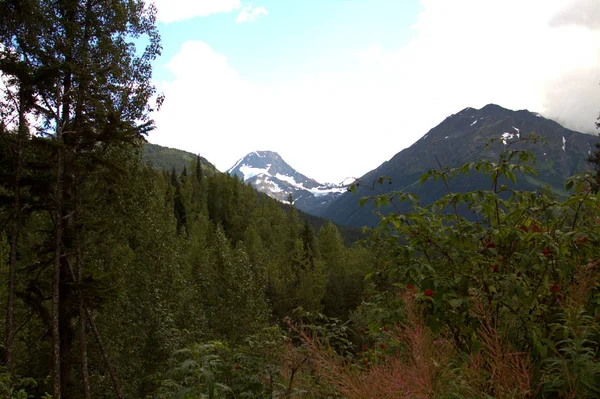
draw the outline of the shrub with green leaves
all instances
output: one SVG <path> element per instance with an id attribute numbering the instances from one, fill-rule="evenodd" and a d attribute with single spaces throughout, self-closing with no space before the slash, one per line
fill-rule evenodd
<path id="1" fill-rule="evenodd" d="M 371 200 L 377 207 L 388 206 L 397 207 L 398 201 L 412 201 L 413 211 L 406 213 L 380 213 L 381 222 L 373 237 L 381 247 L 378 271 L 369 276 L 375 287 L 355 317 L 368 320 L 368 330 L 375 334 L 385 326 L 406 323 L 401 294 L 411 291 L 423 304 L 428 327 L 435 334 L 448 340 L 458 352 L 474 356 L 484 350 L 481 335 L 482 322 L 476 311 L 476 306 L 483 306 L 488 314 L 490 325 L 508 347 L 531 357 L 534 374 L 531 380 L 530 394 L 578 397 L 597 397 L 600 393 L 598 366 L 600 298 L 598 279 L 600 254 L 600 198 L 593 192 L 590 174 L 577 175 L 565 182 L 571 196 L 561 200 L 542 188 L 534 193 L 516 189 L 517 174 L 536 174 L 530 163 L 535 161 L 533 154 L 523 149 L 514 149 L 522 143 L 540 140 L 532 135 L 506 144 L 497 163 L 486 160 L 469 163 L 461 167 L 432 170 L 422 176 L 421 184 L 432 178 L 446 185 L 447 194 L 432 204 L 421 206 L 414 195 L 404 192 L 384 193 L 361 199 L 361 204 Z M 463 193 L 452 192 L 452 177 L 473 178 L 477 173 L 489 178 L 489 189 Z"/>
<path id="2" fill-rule="evenodd" d="M 172 360 L 173 366 L 167 374 L 159 377 L 160 385 L 151 397 L 162 398 L 248 398 L 271 397 L 278 389 L 280 370 L 279 360 L 284 347 L 285 336 L 278 327 L 267 327 L 261 331 L 246 338 L 243 344 L 234 346 L 222 341 L 214 341 L 199 343 L 175 352 Z"/>

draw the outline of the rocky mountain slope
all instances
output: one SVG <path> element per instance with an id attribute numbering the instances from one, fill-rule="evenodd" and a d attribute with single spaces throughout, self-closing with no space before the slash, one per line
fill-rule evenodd
<path id="1" fill-rule="evenodd" d="M 270 151 L 254 151 L 238 161 L 226 172 L 232 175 L 236 175 L 243 181 L 252 185 L 258 190 L 282 202 L 288 202 L 291 195 L 294 206 L 301 210 L 319 217 L 326 208 L 347 190 L 345 187 L 331 184 L 322 184 L 298 172 L 283 160 L 278 153 Z"/>
<path id="2" fill-rule="evenodd" d="M 587 170 L 586 160 L 598 139 L 598 137 L 569 130 L 539 114 L 524 110 L 512 111 L 491 103 L 480 109 L 468 108 L 448 117 L 411 146 L 398 153 L 391 159 L 359 179 L 366 186 L 372 185 L 381 176 L 390 176 L 391 183 L 376 187 L 382 191 L 406 191 L 415 193 L 423 206 L 447 193 L 443 184 L 428 182 L 421 187 L 419 177 L 429 170 L 447 166 L 453 167 L 481 159 L 498 160 L 499 155 L 507 143 L 532 134 L 544 136 L 548 143 L 520 144 L 516 147 L 533 151 L 537 159 L 534 167 L 538 172 L 539 176 L 527 176 L 517 175 L 518 188 L 532 190 L 548 185 L 555 194 L 565 197 L 564 180 L 576 173 Z M 361 186 L 357 195 L 346 193 L 342 195 L 324 211 L 321 215 L 338 223 L 353 226 L 374 226 L 379 218 L 373 214 L 373 207 L 369 203 L 362 208 L 357 205 L 360 197 L 376 193 Z M 490 182 L 477 175 L 471 175 L 450 182 L 452 191 L 459 192 L 490 188 Z M 493 137 L 503 138 L 485 151 L 485 144 Z M 408 210 L 407 203 L 401 210 Z"/>

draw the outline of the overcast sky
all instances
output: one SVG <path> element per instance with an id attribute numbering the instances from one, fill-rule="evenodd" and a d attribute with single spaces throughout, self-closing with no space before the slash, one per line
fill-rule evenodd
<path id="1" fill-rule="evenodd" d="M 339 182 L 348 177 L 360 177 L 407 147 L 448 116 L 468 106 L 479 108 L 491 102 L 510 109 L 530 109 L 578 131 L 592 132 L 600 110 L 600 0 L 252 0 L 155 0 L 164 50 L 155 64 L 155 79 L 159 90 L 167 96 L 161 111 L 154 116 L 158 128 L 148 136 L 150 142 L 201 154 L 223 171 L 252 150 L 276 150 L 293 168 L 321 182 Z"/>

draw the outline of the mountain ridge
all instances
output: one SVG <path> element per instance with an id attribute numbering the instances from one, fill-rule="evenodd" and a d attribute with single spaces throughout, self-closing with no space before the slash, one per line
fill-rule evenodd
<path id="1" fill-rule="evenodd" d="M 338 197 L 347 190 L 346 186 L 320 183 L 313 179 L 306 176 L 287 164 L 277 152 L 265 150 L 266 151 L 253 151 L 237 161 L 226 173 L 237 176 L 246 183 L 252 185 L 258 190 L 282 202 L 288 202 L 291 195 L 293 205 L 299 209 L 311 214 L 318 216 Z"/>
<path id="2" fill-rule="evenodd" d="M 595 144 L 597 137 L 568 129 L 538 113 L 525 110 L 512 111 L 495 104 L 489 104 L 479 109 L 469 107 L 449 116 L 414 143 L 358 179 L 367 187 L 383 175 L 391 177 L 391 183 L 377 188 L 384 192 L 407 190 L 418 195 L 423 206 L 446 194 L 446 189 L 438 184 L 428 183 L 422 186 L 418 183 L 420 176 L 430 170 L 446 166 L 457 167 L 465 163 L 484 159 L 495 161 L 507 143 L 532 134 L 546 137 L 547 144 L 536 144 L 518 143 L 514 148 L 531 150 L 538 160 L 534 166 L 540 176 L 517 176 L 518 188 L 535 190 L 547 184 L 556 195 L 567 196 L 563 184 L 565 179 L 577 172 L 584 171 L 587 165 L 586 160 Z M 371 203 L 359 209 L 358 205 L 359 197 L 376 194 L 361 185 L 357 196 L 350 193 L 343 194 L 321 214 L 335 222 L 352 226 L 375 225 L 379 219 L 372 213 L 374 209 Z M 454 192 L 462 192 L 488 188 L 487 181 L 474 177 L 456 179 L 450 183 Z M 486 143 L 494 137 L 499 137 L 500 141 L 493 144 L 485 152 Z M 408 205 L 403 205 L 400 210 L 408 211 Z"/>

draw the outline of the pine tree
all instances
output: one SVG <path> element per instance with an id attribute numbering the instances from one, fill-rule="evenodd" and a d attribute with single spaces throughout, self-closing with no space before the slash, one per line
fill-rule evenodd
<path id="1" fill-rule="evenodd" d="M 176 226 L 177 234 L 181 234 L 184 229 L 187 231 L 187 213 L 186 209 L 182 195 L 181 184 L 177 176 L 175 169 L 173 168 L 171 172 L 171 185 L 173 188 L 173 202 L 174 210 L 176 221 Z"/>
<path id="2" fill-rule="evenodd" d="M 26 111 L 35 112 L 41 120 L 39 127 L 41 134 L 51 138 L 53 144 L 55 176 L 54 193 L 54 266 L 52 294 L 52 318 L 54 399 L 74 397 L 76 383 L 73 379 L 73 321 L 78 318 L 81 325 L 86 323 L 77 304 L 85 287 L 79 279 L 82 267 L 79 244 L 81 240 L 76 214 L 81 211 L 76 204 L 84 204 L 78 196 L 80 186 L 96 167 L 109 165 L 113 147 L 139 145 L 142 136 L 151 128 L 149 99 L 154 93 L 151 77 L 151 62 L 160 52 L 159 38 L 155 24 L 155 10 L 142 0 L 116 1 L 67 0 L 59 2 L 40 0 L 9 3 L 14 12 L 4 12 L 0 24 L 0 35 L 2 39 L 2 72 L 12 77 L 30 104 Z M 140 56 L 130 42 L 141 35 L 148 38 L 148 45 Z M 115 392 L 118 397 L 122 396 L 116 383 Z"/>
<path id="3" fill-rule="evenodd" d="M 596 193 L 600 190 L 600 141 L 595 144 L 596 149 L 593 154 L 588 157 L 588 162 L 593 165 L 593 177 L 594 179 L 592 183 L 592 191 Z M 596 123 L 596 128 L 600 130 L 600 122 L 597 122 Z M 600 121 L 600 115 L 598 119 Z M 600 133 L 599 136 L 600 139 Z"/>
<path id="4" fill-rule="evenodd" d="M 593 169 L 592 174 L 593 180 L 591 186 L 592 191 L 596 193 L 600 190 L 600 143 L 596 143 L 596 149 L 593 154 L 588 157 L 588 162 L 593 165 Z"/>
<path id="5" fill-rule="evenodd" d="M 303 243 L 303 248 L 308 258 L 309 264 L 311 268 L 314 268 L 315 260 L 316 258 L 320 258 L 319 249 L 315 236 L 314 231 L 312 227 L 307 220 L 304 220 L 301 231 L 300 235 Z"/>
<path id="6" fill-rule="evenodd" d="M 326 273 L 328 278 L 324 301 L 325 313 L 329 316 L 344 318 L 359 305 L 361 300 L 365 275 L 369 273 L 370 262 L 363 247 L 345 248 L 338 230 L 334 224 L 329 222 L 323 226 L 319 232 L 318 240 L 321 257 L 325 263 Z"/>
<path id="7" fill-rule="evenodd" d="M 197 155 L 196 164 L 196 171 L 195 175 L 198 183 L 201 183 L 203 175 L 202 174 L 201 158 L 199 154 Z"/>
<path id="8" fill-rule="evenodd" d="M 22 208 L 24 189 L 24 154 L 29 138 L 29 124 L 26 117 L 34 109 L 35 102 L 31 85 L 42 80 L 39 76 L 35 76 L 35 70 L 25 63 L 22 54 L 21 47 L 30 40 L 31 36 L 24 37 L 27 31 L 27 25 L 38 25 L 29 9 L 33 3 L 25 1 L 20 3 L 10 3 L 4 13 L 8 18 L 4 17 L 0 21 L 0 42 L 3 46 L 0 50 L 0 70 L 3 76 L 3 91 L 1 95 L 0 112 L 2 119 L 0 123 L 1 135 L 13 135 L 11 130 L 15 132 L 14 137 L 3 137 L 11 143 L 11 150 L 7 160 L 9 164 L 2 165 L 9 168 L 10 172 L 3 174 L 3 184 L 12 194 L 10 224 L 10 246 L 6 311 L 5 352 L 3 361 L 8 370 L 12 371 L 12 343 L 14 336 L 14 318 L 17 254 L 19 243 L 19 237 L 22 224 Z"/>

